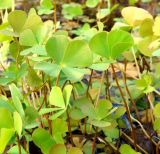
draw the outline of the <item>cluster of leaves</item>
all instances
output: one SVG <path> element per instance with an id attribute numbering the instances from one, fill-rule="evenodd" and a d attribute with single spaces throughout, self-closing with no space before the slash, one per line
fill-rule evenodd
<path id="1" fill-rule="evenodd" d="M 29 153 L 29 142 L 33 141 L 35 145 L 39 147 L 42 153 L 47 154 L 63 154 L 67 153 L 71 154 L 92 153 L 97 149 L 94 146 L 96 139 L 100 142 L 110 144 L 112 148 L 121 134 L 121 129 L 127 127 L 122 116 L 127 112 L 129 119 L 129 123 L 131 117 L 129 109 L 129 103 L 126 105 L 119 96 L 123 97 L 123 92 L 125 92 L 124 85 L 117 84 L 120 93 L 115 90 L 117 97 L 109 96 L 105 89 L 111 90 L 103 84 L 104 80 L 104 74 L 109 71 L 109 67 L 113 68 L 113 72 L 116 81 L 117 77 L 114 68 L 119 59 L 126 59 L 129 61 L 133 58 L 138 66 L 136 56 L 142 55 L 146 57 L 155 58 L 159 57 L 159 40 L 160 34 L 158 26 L 160 21 L 159 15 L 154 19 L 148 12 L 142 9 L 134 7 L 127 7 L 122 10 L 123 22 L 117 22 L 109 32 L 103 30 L 103 23 L 97 22 L 98 28 L 94 28 L 86 27 L 89 35 L 79 32 L 83 35 L 75 38 L 70 38 L 67 32 L 60 30 L 54 31 L 56 27 L 51 20 L 43 22 L 34 9 L 30 9 L 28 14 L 21 10 L 15 10 L 9 13 L 5 13 L 2 24 L 0 26 L 0 43 L 7 48 L 13 60 L 7 68 L 2 65 L 4 70 L 1 74 L 0 83 L 0 153 L 2 153 L 7 149 L 9 154 L 16 153 Z M 139 93 L 138 95 L 131 94 L 134 99 L 145 95 L 150 96 L 150 92 L 158 93 L 159 78 L 158 71 L 153 71 L 149 73 L 145 71 L 142 72 L 138 71 L 140 77 L 135 80 L 132 80 L 129 86 L 129 90 L 135 87 Z M 64 4 L 62 12 L 67 19 L 71 19 L 75 16 L 82 15 L 81 5 L 75 4 Z M 153 115 L 155 119 L 153 122 L 155 132 L 160 130 L 159 102 L 154 106 L 154 102 L 150 102 L 153 110 Z M 53 10 L 53 6 L 50 0 L 42 0 L 38 14 L 50 14 Z M 128 145 L 125 144 L 120 147 L 120 153 L 125 154 L 126 151 L 131 154 L 138 153 Z M 95 1 L 87 0 L 85 4 L 89 7 L 95 7 L 100 1 Z M 99 80 L 92 78 L 94 72 L 102 72 L 102 78 Z M 80 132 L 82 140 L 77 140 L 76 135 L 74 137 L 74 131 Z M 0 7 L 4 9 L 13 6 L 6 3 Z M 114 80 L 111 86 L 115 86 Z M 6 91 L 9 91 L 10 98 Z M 84 79 L 88 81 L 86 85 Z M 93 144 L 93 148 L 91 150 L 91 144 Z M 114 100 L 118 101 L 116 105 Z M 91 138 L 86 137 L 91 136 Z"/>

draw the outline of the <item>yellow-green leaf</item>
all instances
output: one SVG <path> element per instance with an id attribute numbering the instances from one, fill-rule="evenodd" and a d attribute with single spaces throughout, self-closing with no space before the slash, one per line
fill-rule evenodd
<path id="1" fill-rule="evenodd" d="M 1 128 L 0 131 L 0 153 L 3 154 L 4 151 L 7 145 L 11 138 L 14 134 L 14 130 L 13 129 Z"/>
<path id="2" fill-rule="evenodd" d="M 68 154 L 83 154 L 82 150 L 79 148 L 75 147 L 71 147 L 68 151 Z"/>
<path id="3" fill-rule="evenodd" d="M 55 86 L 53 87 L 52 88 L 52 89 L 50 93 L 49 100 L 50 104 L 56 106 L 56 107 L 65 108 L 65 105 L 63 95 L 60 87 L 56 86 Z"/>
<path id="4" fill-rule="evenodd" d="M 14 126 L 15 130 L 19 136 L 21 136 L 22 128 L 22 121 L 21 117 L 18 112 L 14 112 L 13 114 L 14 122 Z"/>
<path id="5" fill-rule="evenodd" d="M 141 8 L 136 7 L 132 6 L 128 6 L 130 7 L 125 7 L 122 11 L 121 13 L 123 17 L 130 26 L 137 26 L 141 24 L 143 20 L 148 19 L 153 19 L 152 15 L 147 11 Z"/>
<path id="6" fill-rule="evenodd" d="M 154 115 L 159 118 L 160 118 L 160 103 L 159 103 L 155 105 L 154 111 Z"/>
<path id="7" fill-rule="evenodd" d="M 159 29 L 160 25 L 160 16 L 157 16 L 155 19 L 155 20 L 153 28 L 154 35 L 159 36 L 160 36 L 160 27 Z"/>

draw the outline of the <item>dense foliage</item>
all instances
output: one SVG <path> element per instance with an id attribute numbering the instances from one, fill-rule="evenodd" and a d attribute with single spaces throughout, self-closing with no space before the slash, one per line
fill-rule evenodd
<path id="1" fill-rule="evenodd" d="M 32 146 L 40 149 L 41 153 L 48 154 L 72 154 L 117 153 L 126 154 L 151 153 L 159 154 L 160 110 L 159 96 L 160 76 L 160 66 L 159 62 L 160 50 L 160 15 L 155 17 L 145 10 L 134 6 L 130 6 L 121 8 L 121 18 L 118 18 L 110 30 L 106 31 L 103 20 L 109 16 L 118 8 L 118 4 L 112 5 L 111 1 L 91 0 L 87 0 L 84 5 L 77 3 L 67 3 L 61 4 L 61 14 L 65 22 L 83 18 L 84 8 L 91 9 L 98 9 L 94 22 L 96 25 L 92 27 L 87 18 L 85 24 L 68 32 L 64 30 L 57 18 L 56 9 L 60 4 L 50 0 L 41 0 L 40 5 L 37 9 L 31 8 L 28 13 L 22 10 L 15 9 L 17 4 L 11 0 L 0 0 L 1 21 L 0 30 L 0 62 L 2 70 L 0 74 L 0 153 L 17 154 L 21 154 L 30 153 Z M 148 149 L 140 144 L 144 138 L 143 137 L 138 140 L 138 132 L 144 135 L 152 148 Z M 55 21 L 42 19 L 40 15 L 46 16 L 53 15 Z M 107 8 L 101 7 L 104 2 L 107 4 Z M 130 4 L 136 3 L 136 1 L 131 1 Z"/>

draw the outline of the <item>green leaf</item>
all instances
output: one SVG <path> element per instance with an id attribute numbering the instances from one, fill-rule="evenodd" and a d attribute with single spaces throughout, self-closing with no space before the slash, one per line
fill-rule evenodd
<path id="1" fill-rule="evenodd" d="M 40 17 L 40 16 L 37 15 L 35 9 L 33 8 L 31 8 L 28 14 L 28 16 L 23 27 L 24 30 L 27 29 L 35 30 L 37 26 L 43 23 Z"/>
<path id="2" fill-rule="evenodd" d="M 67 107 L 69 103 L 71 94 L 73 87 L 72 85 L 68 85 L 64 87 L 63 94 L 64 99 L 66 106 Z"/>
<path id="3" fill-rule="evenodd" d="M 103 8 L 105 9 L 100 9 L 99 13 L 98 11 L 96 15 L 96 16 L 98 19 L 102 19 L 111 13 L 111 10 L 107 8 Z"/>
<path id="4" fill-rule="evenodd" d="M 137 152 L 131 148 L 128 144 L 122 144 L 120 148 L 120 153 L 122 154 L 126 154 L 126 150 L 127 152 L 127 154 L 139 154 L 141 153 Z"/>
<path id="5" fill-rule="evenodd" d="M 64 143 L 63 138 L 63 136 L 62 135 L 66 132 L 68 131 L 68 127 L 67 122 L 59 118 L 58 118 L 52 121 L 52 134 L 54 135 L 52 135 L 57 144 L 63 144 Z"/>
<path id="6" fill-rule="evenodd" d="M 56 64 L 54 64 L 47 62 L 42 61 L 42 62 L 37 63 L 34 67 L 34 69 L 37 69 L 42 71 L 48 75 L 49 75 L 53 77 L 57 77 L 60 72 L 61 69 L 60 66 L 59 66 Z"/>
<path id="7" fill-rule="evenodd" d="M 53 9 L 52 11 L 53 7 L 53 5 L 52 0 L 41 0 L 40 3 L 40 8 L 38 10 L 38 14 L 40 15 L 45 14 L 49 14 L 53 13 Z"/>
<path id="8" fill-rule="evenodd" d="M 46 44 L 46 50 L 49 56 L 53 58 L 57 64 L 60 64 L 64 56 L 65 52 L 66 49 L 69 43 L 69 38 L 67 36 L 61 35 L 57 35 L 55 36 L 50 38 Z"/>
<path id="9" fill-rule="evenodd" d="M 14 122 L 14 126 L 15 130 L 19 136 L 21 136 L 22 128 L 22 121 L 21 117 L 18 112 L 14 112 L 13 115 Z"/>
<path id="10" fill-rule="evenodd" d="M 120 108 L 119 106 L 115 112 L 114 117 L 116 119 L 120 117 L 126 112 L 126 108 L 122 106 Z"/>
<path id="11" fill-rule="evenodd" d="M 14 0 L 0 0 L 0 9 L 6 9 L 11 8 L 14 3 Z"/>
<path id="12" fill-rule="evenodd" d="M 20 34 L 19 41 L 20 45 L 27 46 L 33 46 L 38 44 L 38 43 L 33 32 L 31 31 L 33 30 L 27 29 L 25 30 L 21 33 Z"/>
<path id="13" fill-rule="evenodd" d="M 34 31 L 34 34 L 38 43 L 41 44 L 43 44 L 45 40 L 48 36 L 49 29 L 46 24 L 39 24 L 41 25 L 37 25 Z"/>
<path id="14" fill-rule="evenodd" d="M 99 0 L 87 0 L 86 2 L 86 6 L 90 8 L 93 8 L 97 6 L 99 2 Z"/>
<path id="15" fill-rule="evenodd" d="M 52 9 L 53 7 L 53 5 L 52 0 L 41 0 L 40 3 L 41 6 L 44 7 L 49 8 L 47 9 Z"/>
<path id="16" fill-rule="evenodd" d="M 66 66 L 64 65 L 71 67 L 83 67 L 90 66 L 92 63 L 92 52 L 91 52 L 89 47 L 87 43 L 83 40 L 72 40 L 68 45 L 66 50 L 65 53 L 64 57 L 62 61 L 62 67 L 63 65 Z"/>
<path id="17" fill-rule="evenodd" d="M 11 42 L 9 47 L 9 51 L 12 57 L 16 59 L 16 57 L 18 53 L 19 42 L 14 42 L 16 41 L 12 42 Z"/>
<path id="18" fill-rule="evenodd" d="M 39 126 L 39 122 L 37 122 L 38 117 L 39 119 L 39 115 L 38 111 L 37 111 L 32 107 L 28 107 L 25 109 L 25 113 L 24 124 L 25 129 L 31 129 L 36 127 Z"/>
<path id="19" fill-rule="evenodd" d="M 6 108 L 8 111 L 13 112 L 15 110 L 11 103 L 10 103 L 6 97 L 2 95 L 1 97 L 0 95 L 0 108 Z"/>
<path id="20" fill-rule="evenodd" d="M 39 111 L 39 115 L 41 115 L 49 113 L 55 111 L 61 110 L 61 108 L 43 108 Z"/>
<path id="21" fill-rule="evenodd" d="M 101 121 L 97 120 L 92 120 L 92 122 L 91 122 L 94 126 L 102 128 L 100 127 L 107 127 L 111 125 L 111 123 L 106 121 L 102 121 L 101 119 Z"/>
<path id="22" fill-rule="evenodd" d="M 125 7 L 122 11 L 122 13 L 121 11 L 123 17 L 127 22 L 129 25 L 133 26 L 137 26 L 141 24 L 143 20 L 144 21 L 146 19 L 153 19 L 152 15 L 147 11 L 141 8 L 136 7 L 132 6 L 128 6 L 130 7 Z"/>
<path id="23" fill-rule="evenodd" d="M 49 152 L 49 154 L 66 154 L 67 152 L 65 145 L 61 144 L 57 144 L 53 145 Z"/>
<path id="24" fill-rule="evenodd" d="M 112 30 L 117 30 L 115 29 L 119 30 L 118 29 L 122 30 L 127 31 L 131 30 L 131 26 L 128 25 L 128 24 L 120 22 L 117 22 L 113 25 Z"/>
<path id="25" fill-rule="evenodd" d="M 65 108 L 65 105 L 63 95 L 60 87 L 56 86 L 54 86 L 54 88 L 53 86 L 49 96 L 49 100 L 50 104 L 56 106 L 56 107 Z"/>
<path id="26" fill-rule="evenodd" d="M 11 112 L 10 112 L 5 108 L 0 108 L 0 129 L 3 128 L 13 128 L 13 120 Z"/>
<path id="27" fill-rule="evenodd" d="M 89 44 L 92 51 L 103 57 L 105 57 L 110 60 L 118 58 L 122 53 L 130 48 L 133 44 L 133 39 L 129 33 L 121 30 L 114 30 L 110 32 L 100 32 L 97 34 L 91 39 Z"/>
<path id="28" fill-rule="evenodd" d="M 156 131 L 160 130 L 160 118 L 157 118 L 154 122 L 153 126 L 155 131 Z"/>
<path id="29" fill-rule="evenodd" d="M 160 55 L 160 49 L 158 49 L 152 53 L 152 57 L 153 56 L 159 57 Z"/>
<path id="30" fill-rule="evenodd" d="M 80 109 L 84 115 L 89 117 L 90 119 L 94 119 L 95 115 L 95 109 L 92 103 L 90 103 L 88 99 L 82 98 L 84 99 L 77 100 L 77 102 L 75 102 L 76 107 Z"/>
<path id="31" fill-rule="evenodd" d="M 50 38 L 47 43 L 46 45 L 46 49 L 48 53 L 48 55 L 52 57 L 55 61 L 55 62 L 63 67 L 67 66 L 72 67 L 84 67 L 88 66 L 92 64 L 92 54 L 87 43 L 83 40 L 75 40 L 69 41 L 69 39 L 67 36 L 61 35 L 57 35 L 55 36 Z M 79 58 L 80 57 L 82 58 Z"/>
<path id="32" fill-rule="evenodd" d="M 75 147 L 71 147 L 68 151 L 68 154 L 83 154 L 82 150 L 79 148 Z"/>
<path id="33" fill-rule="evenodd" d="M 68 127 L 67 122 L 62 119 L 58 118 L 52 121 L 52 133 L 54 137 L 54 134 L 59 133 L 63 134 L 64 133 L 68 131 Z"/>
<path id="34" fill-rule="evenodd" d="M 25 115 L 22 105 L 20 100 L 24 99 L 23 98 L 19 90 L 16 86 L 15 84 L 13 84 L 9 85 L 9 87 L 11 92 L 13 103 L 16 109 L 21 116 L 23 118 Z"/>
<path id="35" fill-rule="evenodd" d="M 29 29 L 34 30 L 36 26 L 37 27 L 40 24 L 42 24 L 42 22 L 41 18 L 37 15 L 35 10 L 32 8 L 29 12 L 28 17 L 27 15 L 24 11 L 18 10 L 13 11 L 10 13 L 9 13 L 8 17 L 8 21 L 9 23 L 13 28 L 15 32 L 19 32 L 18 33 L 23 31 L 24 30 Z"/>
<path id="36" fill-rule="evenodd" d="M 50 120 L 55 120 L 56 119 L 63 114 L 66 110 L 67 109 L 62 109 L 58 111 L 49 117 Z"/>
<path id="37" fill-rule="evenodd" d="M 155 88 L 153 87 L 152 86 L 153 79 L 151 75 L 149 74 L 144 74 L 141 79 L 137 80 L 136 81 L 136 85 L 137 89 L 141 90 L 145 93 L 149 93 L 154 91 Z"/>
<path id="38" fill-rule="evenodd" d="M 158 118 L 160 118 L 160 103 L 157 103 L 155 106 L 153 111 L 155 116 Z"/>
<path id="39" fill-rule="evenodd" d="M 27 18 L 27 14 L 25 12 L 21 10 L 17 10 L 10 12 L 8 16 L 8 21 L 16 32 L 18 32 L 22 31 L 22 30 Z"/>
<path id="40" fill-rule="evenodd" d="M 114 128 L 111 126 L 104 128 L 103 133 L 104 131 L 105 136 L 106 136 L 112 139 L 118 139 L 119 137 L 120 132 L 118 128 Z M 110 129 L 110 127 L 111 127 L 111 128 Z"/>
<path id="41" fill-rule="evenodd" d="M 55 133 L 53 137 L 57 144 L 64 144 L 64 140 L 62 134 L 60 133 Z"/>
<path id="42" fill-rule="evenodd" d="M 83 14 L 83 11 L 81 5 L 77 3 L 72 3 L 68 4 L 63 4 L 62 7 L 62 13 L 66 19 L 73 19 L 75 17 L 79 16 Z"/>
<path id="43" fill-rule="evenodd" d="M 86 117 L 80 109 L 72 109 L 70 112 L 70 117 L 74 120 L 80 120 Z"/>
<path id="44" fill-rule="evenodd" d="M 44 46 L 38 45 L 34 45 L 33 47 L 25 49 L 26 50 L 21 51 L 20 55 L 25 56 L 31 53 L 43 56 L 46 56 L 47 54 L 45 49 Z"/>
<path id="45" fill-rule="evenodd" d="M 0 131 L 0 152 L 1 154 L 5 152 L 4 151 L 8 143 L 14 134 L 14 133 L 13 129 L 1 128 Z"/>
<path id="46" fill-rule="evenodd" d="M 96 64 L 93 64 L 89 67 L 92 69 L 99 71 L 104 71 L 108 69 L 110 64 L 108 63 L 94 63 Z"/>
<path id="47" fill-rule="evenodd" d="M 49 154 L 49 152 L 51 148 L 55 143 L 53 139 L 47 130 L 46 130 L 42 128 L 39 128 L 35 129 L 32 135 L 33 142 L 39 147 L 44 154 Z"/>
<path id="48" fill-rule="evenodd" d="M 67 67 L 63 67 L 62 70 L 64 74 L 65 74 L 68 79 L 69 80 L 73 81 L 77 82 L 75 81 L 80 81 L 83 77 L 85 74 L 89 74 L 90 72 L 90 70 L 86 69 L 75 68 Z"/>
<path id="49" fill-rule="evenodd" d="M 98 120 L 104 119 L 107 115 L 107 113 L 110 111 L 108 110 L 112 108 L 112 105 L 110 101 L 108 100 L 103 99 L 102 101 L 101 99 L 95 109 L 96 114 L 95 119 Z"/>
<path id="50" fill-rule="evenodd" d="M 16 145 L 14 146 L 9 149 L 10 150 L 6 152 L 9 154 L 18 154 L 18 145 Z M 22 146 L 21 147 L 21 154 L 26 154 L 26 152 Z"/>

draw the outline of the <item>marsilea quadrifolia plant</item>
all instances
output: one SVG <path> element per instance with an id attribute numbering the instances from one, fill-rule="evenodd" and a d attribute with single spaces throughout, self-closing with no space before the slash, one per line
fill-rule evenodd
<path id="1" fill-rule="evenodd" d="M 159 48 L 160 42 L 160 17 L 158 16 L 154 19 L 148 12 L 142 9 L 134 7 L 127 7 L 122 10 L 123 22 L 117 22 L 110 32 L 100 30 L 96 30 L 94 36 L 90 39 L 86 39 L 82 36 L 74 38 L 70 38 L 67 32 L 55 30 L 55 27 L 52 21 L 47 21 L 43 22 L 34 9 L 31 9 L 28 14 L 21 10 L 16 10 L 6 14 L 5 18 L 0 26 L 0 41 L 2 45 L 8 47 L 9 55 L 13 58 L 9 66 L 4 68 L 1 74 L 0 83 L 0 154 L 5 151 L 9 154 L 17 153 L 22 154 L 29 153 L 30 143 L 33 141 L 36 146 L 40 148 L 41 152 L 45 154 L 79 154 L 83 153 L 87 154 L 94 153 L 96 149 L 96 142 L 102 143 L 103 149 L 107 144 L 115 152 L 119 150 L 115 145 L 116 141 L 123 133 L 122 129 L 127 127 L 132 132 L 133 146 L 137 150 L 143 152 L 142 149 L 137 147 L 134 129 L 133 121 L 138 123 L 143 128 L 142 124 L 138 121 L 138 111 L 136 105 L 133 100 L 144 95 L 148 97 L 154 92 L 160 94 L 157 90 L 159 83 L 159 70 L 154 68 L 153 64 L 155 59 L 160 56 L 160 52 Z M 115 67 L 119 60 L 123 60 L 127 61 L 135 61 L 136 66 L 139 74 L 130 83 L 126 82 L 126 76 L 123 84 L 119 82 Z M 150 102 L 150 108 L 153 112 L 151 114 L 155 131 L 160 130 L 160 117 L 159 104 L 155 105 L 152 99 Z M 150 57 L 150 70 L 146 71 L 140 70 L 139 63 L 135 56 L 141 58 L 141 63 L 146 57 Z M 128 150 L 128 154 L 139 153 L 132 149 L 129 145 L 125 144 L 120 147 L 120 153 L 125 154 Z M 131 116 L 130 105 L 134 106 L 136 116 Z M 116 87 L 115 92 L 117 96 L 111 96 L 110 89 Z M 101 79 L 94 78 L 94 74 L 98 71 L 101 75 Z M 110 77 L 109 72 L 114 76 L 114 80 L 109 84 Z M 126 120 L 121 117 L 125 114 Z M 160 68 L 159 63 L 155 67 Z M 131 101 L 126 97 L 131 97 Z M 156 144 L 155 139 L 151 139 Z M 134 89 L 138 89 L 131 92 L 129 92 Z M 127 126 L 124 122 L 127 121 Z M 143 129 L 146 134 L 147 132 Z"/>

